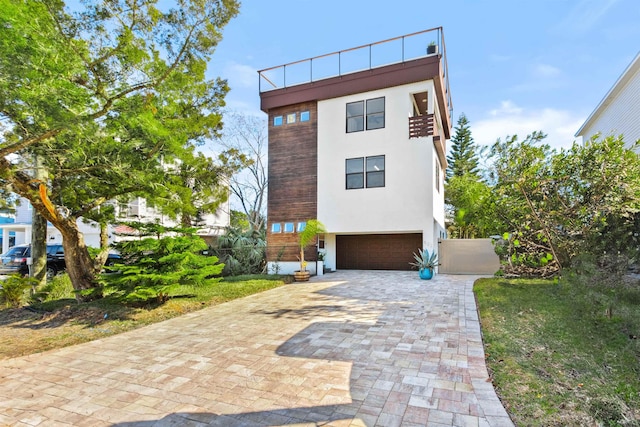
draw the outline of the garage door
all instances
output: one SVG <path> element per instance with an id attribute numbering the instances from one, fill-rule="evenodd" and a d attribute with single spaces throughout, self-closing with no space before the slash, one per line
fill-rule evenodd
<path id="1" fill-rule="evenodd" d="M 422 247 L 422 234 L 417 232 L 412 234 L 386 234 L 364 235 L 336 235 L 337 257 L 337 269 L 390 270 L 411 270 L 409 263 L 413 260 L 413 253 Z"/>

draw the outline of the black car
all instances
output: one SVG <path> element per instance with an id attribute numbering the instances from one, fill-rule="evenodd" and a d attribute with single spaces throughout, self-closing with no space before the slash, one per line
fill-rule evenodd
<path id="1" fill-rule="evenodd" d="M 29 275 L 29 266 L 26 260 L 31 256 L 30 251 L 31 247 L 28 245 L 18 245 L 11 248 L 4 254 L 0 255 L 0 275 L 10 275 L 12 274 Z M 51 278 L 59 273 L 64 271 L 66 267 L 64 255 L 64 249 L 62 244 L 49 244 L 47 247 L 47 277 Z M 105 265 L 110 266 L 120 261 L 121 257 L 117 254 L 110 253 Z"/>
<path id="2" fill-rule="evenodd" d="M 30 245 L 18 245 L 9 249 L 7 252 L 0 255 L 0 275 L 10 275 L 14 274 L 27 275 L 29 274 L 29 269 L 27 263 L 27 259 L 30 255 Z"/>

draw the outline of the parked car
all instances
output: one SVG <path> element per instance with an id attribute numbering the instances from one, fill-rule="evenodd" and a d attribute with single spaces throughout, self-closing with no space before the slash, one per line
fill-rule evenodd
<path id="1" fill-rule="evenodd" d="M 0 255 L 0 275 L 10 275 L 12 274 L 29 275 L 29 266 L 26 260 L 31 256 L 30 252 L 31 248 L 29 244 L 18 245 L 11 248 L 4 254 Z M 64 249 L 62 244 L 49 244 L 46 249 L 47 253 L 47 277 L 51 278 L 66 269 L 66 265 L 64 255 Z M 110 266 L 121 260 L 120 254 L 109 253 L 105 266 Z"/>
<path id="2" fill-rule="evenodd" d="M 14 274 L 27 275 L 29 274 L 29 269 L 27 263 L 27 259 L 30 255 L 30 245 L 16 245 L 8 250 L 7 252 L 0 255 L 0 275 L 10 275 Z"/>

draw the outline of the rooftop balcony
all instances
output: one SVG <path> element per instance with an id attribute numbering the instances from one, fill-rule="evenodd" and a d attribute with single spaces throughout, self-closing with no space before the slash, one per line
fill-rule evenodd
<path id="1" fill-rule="evenodd" d="M 440 80 L 441 91 L 440 100 L 449 119 L 452 113 L 452 104 L 449 85 L 445 43 L 442 27 L 438 27 L 394 38 L 298 61 L 258 71 L 259 75 L 259 89 L 263 103 L 263 110 L 269 110 L 270 104 L 264 100 L 272 98 L 268 92 L 276 92 L 283 93 L 300 86 L 313 87 L 315 83 L 339 79 L 359 73 L 370 71 L 378 71 L 385 67 L 407 64 L 413 61 L 424 59 L 434 59 L 438 61 L 437 75 L 431 76 Z M 429 54 L 426 47 L 435 42 L 435 52 Z"/>

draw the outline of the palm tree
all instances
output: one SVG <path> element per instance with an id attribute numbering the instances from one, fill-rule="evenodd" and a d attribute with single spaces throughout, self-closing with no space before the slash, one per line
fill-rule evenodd
<path id="1" fill-rule="evenodd" d="M 299 233 L 300 261 L 300 272 L 306 271 L 306 263 L 304 259 L 304 248 L 313 242 L 317 234 L 325 232 L 325 227 L 319 220 L 311 219 L 306 222 L 304 229 Z"/>

